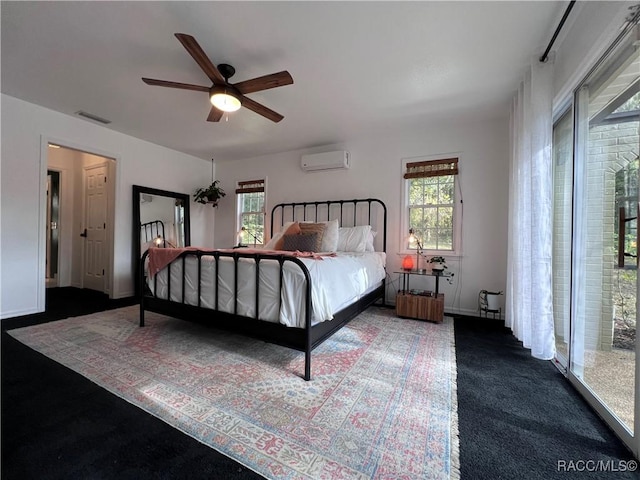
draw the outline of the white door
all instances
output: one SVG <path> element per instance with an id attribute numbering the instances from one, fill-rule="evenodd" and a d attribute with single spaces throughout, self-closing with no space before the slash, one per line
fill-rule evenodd
<path id="1" fill-rule="evenodd" d="M 105 292 L 105 274 L 107 266 L 108 251 L 106 230 L 107 212 L 107 164 L 88 167 L 84 169 L 84 230 L 82 234 L 84 238 L 83 279 L 83 288 Z"/>

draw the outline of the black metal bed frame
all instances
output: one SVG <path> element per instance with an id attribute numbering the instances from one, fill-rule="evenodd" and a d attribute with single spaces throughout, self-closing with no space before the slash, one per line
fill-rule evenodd
<path id="1" fill-rule="evenodd" d="M 216 250 L 190 250 L 184 252 L 168 266 L 167 300 L 156 298 L 145 287 L 145 261 L 149 251 L 145 252 L 141 259 L 139 272 L 140 310 L 140 327 L 144 326 L 144 312 L 147 310 L 183 319 L 203 322 L 217 328 L 228 330 L 305 352 L 305 365 L 304 380 L 311 380 L 311 351 L 380 298 L 385 305 L 385 278 L 380 286 L 357 301 L 334 314 L 333 320 L 320 322 L 312 326 L 311 283 L 309 271 L 305 265 L 299 258 L 282 254 L 245 252 L 239 249 L 232 252 Z M 305 278 L 304 299 L 305 311 L 304 328 L 288 327 L 282 324 L 259 320 L 259 294 L 260 264 L 261 260 L 274 260 L 278 262 L 280 271 L 280 281 L 279 290 L 281 294 L 284 265 L 289 261 L 299 267 Z M 327 213 L 327 220 L 332 220 L 331 215 L 332 206 L 340 207 L 339 225 L 344 225 L 345 206 L 353 205 L 353 227 L 358 221 L 358 205 L 368 204 L 367 222 L 360 225 L 371 224 L 372 204 L 381 206 L 382 212 L 382 251 L 386 251 L 387 208 L 381 200 L 369 198 L 363 199 L 314 202 L 284 203 L 276 205 L 271 211 L 271 229 L 273 233 L 274 217 L 279 211 L 281 227 L 285 222 L 285 218 L 290 216 L 292 221 L 296 220 L 302 210 L 302 220 L 306 222 L 308 209 L 314 210 L 313 221 L 323 221 L 318 218 L 318 208 L 323 209 L 326 205 Z M 255 318 L 238 315 L 238 262 L 242 259 L 252 259 L 255 263 Z M 218 310 L 219 274 L 219 261 L 228 257 L 234 261 L 234 313 L 229 313 Z M 213 257 L 215 264 L 215 304 L 213 309 L 201 307 L 201 286 L 202 256 Z M 185 304 L 185 263 L 187 257 L 197 259 L 198 271 L 198 306 Z M 178 261 L 182 262 L 181 298 L 181 302 L 171 301 L 171 265 Z M 157 292 L 157 275 L 154 281 Z"/>
<path id="2" fill-rule="evenodd" d="M 166 240 L 164 222 L 160 220 L 156 220 L 140 224 L 140 228 L 143 233 L 144 231 L 145 242 L 149 242 L 156 238 L 160 235 L 162 239 L 163 243 L 163 247 L 166 247 Z M 154 236 L 154 229 L 156 234 Z"/>

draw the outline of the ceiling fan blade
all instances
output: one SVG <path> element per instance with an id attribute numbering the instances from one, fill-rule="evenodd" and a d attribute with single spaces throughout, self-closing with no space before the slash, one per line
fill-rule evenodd
<path id="1" fill-rule="evenodd" d="M 271 120 L 276 123 L 281 121 L 284 117 L 280 114 L 268 108 L 263 105 L 248 98 L 243 96 L 241 102 L 242 100 L 242 106 L 247 108 L 264 117 Z"/>
<path id="2" fill-rule="evenodd" d="M 236 88 L 243 94 L 251 93 L 278 87 L 293 84 L 293 79 L 287 70 L 276 73 L 237 83 L 233 85 Z"/>
<path id="3" fill-rule="evenodd" d="M 216 67 L 204 52 L 193 36 L 187 34 L 177 33 L 175 35 L 185 48 L 198 64 L 205 73 L 215 85 L 223 84 L 222 85 L 226 84 L 224 79 Z"/>
<path id="4" fill-rule="evenodd" d="M 212 106 L 212 107 L 207 118 L 207 121 L 212 122 L 219 122 L 222 117 L 224 113 L 223 111 L 219 110 L 214 106 Z"/>
<path id="5" fill-rule="evenodd" d="M 168 87 L 182 89 L 198 91 L 209 92 L 210 88 L 208 87 L 190 84 L 160 80 L 147 78 L 142 77 L 143 82 L 149 85 L 158 86 Z"/>

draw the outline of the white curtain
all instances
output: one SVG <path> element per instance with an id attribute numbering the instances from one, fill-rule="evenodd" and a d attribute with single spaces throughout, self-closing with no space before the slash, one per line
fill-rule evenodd
<path id="1" fill-rule="evenodd" d="M 531 349 L 532 357 L 549 360 L 554 357 L 555 349 L 552 290 L 552 227 L 553 223 L 552 140 L 553 58 L 542 64 L 535 58 L 512 104 L 510 125 L 511 137 L 508 249 L 508 262 L 505 322 L 524 346 Z"/>

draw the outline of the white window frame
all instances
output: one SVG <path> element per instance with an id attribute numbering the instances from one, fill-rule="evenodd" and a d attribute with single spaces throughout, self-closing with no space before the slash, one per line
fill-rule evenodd
<path id="1" fill-rule="evenodd" d="M 267 187 L 267 179 L 265 178 L 261 180 L 256 180 L 256 182 L 262 181 L 264 189 L 263 196 L 263 208 L 262 212 L 243 212 L 242 207 L 241 195 L 245 195 L 242 193 L 238 193 L 237 190 L 235 195 L 236 199 L 236 228 L 238 244 L 243 239 L 241 231 L 244 223 L 243 219 L 245 215 L 251 215 L 262 214 L 263 218 L 263 229 L 262 238 L 258 237 L 262 242 L 256 242 L 256 247 L 262 247 L 266 242 L 265 238 L 268 236 L 268 227 L 266 224 Z M 240 187 L 240 183 L 245 180 L 241 180 L 236 183 L 238 190 Z M 248 245 L 253 245 L 253 241 L 251 242 L 247 242 Z"/>
<path id="2" fill-rule="evenodd" d="M 417 249 L 412 249 L 408 248 L 409 229 L 412 227 L 409 221 L 409 191 L 410 179 L 405 179 L 404 174 L 407 168 L 407 163 L 440 160 L 451 158 L 458 158 L 458 164 L 462 164 L 462 154 L 458 152 L 447 153 L 424 156 L 403 158 L 401 164 L 402 197 L 401 212 L 401 229 L 399 243 L 401 255 L 415 255 Z M 460 172 L 454 178 L 453 229 L 453 250 L 443 250 L 423 249 L 422 253 L 427 256 L 432 256 L 437 255 L 447 257 L 459 257 L 463 255 L 462 246 L 462 203 L 460 183 Z"/>

